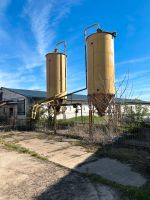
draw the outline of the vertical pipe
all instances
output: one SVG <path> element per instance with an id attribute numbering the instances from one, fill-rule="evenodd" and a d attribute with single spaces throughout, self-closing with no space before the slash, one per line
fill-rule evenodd
<path id="1" fill-rule="evenodd" d="M 94 124 L 94 104 L 93 107 L 93 119 L 92 123 Z"/>
<path id="2" fill-rule="evenodd" d="M 81 106 L 81 119 L 83 125 L 83 118 L 82 107 L 82 103 Z"/>
<path id="3" fill-rule="evenodd" d="M 54 134 L 56 134 L 56 106 L 54 102 Z"/>
<path id="4" fill-rule="evenodd" d="M 56 45 L 56 47 L 61 44 L 63 43 L 64 45 L 64 53 L 66 56 L 66 48 L 67 46 L 66 41 L 60 41 L 62 42 L 58 42 Z"/>
<path id="5" fill-rule="evenodd" d="M 87 87 L 87 52 L 86 41 L 85 44 L 85 69 L 86 81 L 86 89 Z"/>
<path id="6" fill-rule="evenodd" d="M 75 118 L 77 124 L 77 109 L 76 107 L 75 114 Z"/>
<path id="7" fill-rule="evenodd" d="M 91 100 L 89 103 L 89 132 L 91 138 L 92 135 L 92 109 Z"/>

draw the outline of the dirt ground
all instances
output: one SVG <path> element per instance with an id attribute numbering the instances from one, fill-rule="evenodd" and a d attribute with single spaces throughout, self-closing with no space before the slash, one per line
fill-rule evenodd
<path id="1" fill-rule="evenodd" d="M 77 173 L 70 170 L 66 168 L 64 168 L 46 160 L 38 159 L 30 155 L 26 154 L 19 153 L 15 151 L 12 151 L 4 146 L 0 144 L 0 200 L 28 200 L 32 199 L 41 200 L 81 200 L 85 199 L 92 200 L 100 200 L 98 199 L 107 200 L 115 200 L 120 199 L 119 193 L 107 186 L 101 184 L 91 183 L 88 179 L 81 176 Z M 12 133 L 1 133 L 1 139 L 11 142 L 17 142 L 32 139 L 36 137 L 41 137 L 37 134 L 19 133 Z"/>
<path id="2" fill-rule="evenodd" d="M 19 154 L 15 152 L 10 152 L 5 150 L 1 148 L 0 157 L 0 200 L 16 200 L 45 199 L 63 199 L 61 200 L 70 199 L 98 199 L 98 193 L 97 188 L 101 194 L 101 190 L 105 190 L 109 192 L 107 195 L 111 199 L 115 199 L 112 197 L 117 195 L 114 191 L 108 190 L 108 187 L 101 187 L 97 185 L 93 185 L 85 178 L 83 178 L 77 174 L 69 171 L 69 170 L 60 168 L 54 164 L 45 162 L 46 161 L 40 161 L 34 158 L 29 156 L 30 155 Z M 103 199 L 109 199 L 104 197 Z"/>
<path id="3" fill-rule="evenodd" d="M 108 183 L 109 177 L 123 177 L 127 180 L 126 172 L 122 172 L 123 167 L 116 169 L 113 163 L 119 167 L 120 165 L 125 167 L 125 169 L 129 169 L 130 178 L 135 184 L 134 178 L 139 181 L 138 185 L 143 188 L 149 184 L 149 169 L 148 171 L 149 152 L 142 150 L 136 150 L 120 147 L 109 149 L 104 151 L 98 150 L 94 147 L 86 147 L 78 140 L 55 135 L 49 135 L 33 132 L 19 132 L 0 132 L 0 200 L 29 200 L 33 199 L 38 200 L 82 200 L 86 199 L 91 200 L 122 200 L 135 199 L 128 197 L 123 191 L 118 189 L 114 183 Z M 79 173 L 76 166 L 82 167 L 86 171 L 93 172 L 94 168 L 98 172 L 100 169 L 100 175 L 107 175 L 106 181 L 95 182 Z M 140 198 L 140 200 L 147 200 L 147 189 L 145 190 L 146 198 L 144 197 Z M 137 192 L 135 187 L 130 193 Z M 112 164 L 111 171 L 109 169 L 110 164 Z M 114 167 L 115 173 L 111 173 Z M 143 193 L 144 189 L 140 191 Z"/>

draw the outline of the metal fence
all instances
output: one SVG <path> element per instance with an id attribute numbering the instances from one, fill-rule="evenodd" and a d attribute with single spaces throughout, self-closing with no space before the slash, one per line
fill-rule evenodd
<path id="1" fill-rule="evenodd" d="M 4 131 L 19 130 L 31 130 L 34 128 L 32 127 L 33 125 L 31 121 L 31 120 L 22 119 L 16 120 L 8 119 L 6 120 L 0 120 L 0 131 Z"/>
<path id="2" fill-rule="evenodd" d="M 108 126 L 105 124 L 95 124 L 91 127 L 90 128 L 89 123 L 83 123 L 76 122 L 72 123 L 57 123 L 56 126 L 56 134 L 65 136 L 70 137 L 83 139 L 82 140 L 87 143 L 92 143 L 106 145 L 115 145 L 113 144 L 120 145 L 126 145 L 143 147 L 150 148 L 150 127 L 149 125 L 144 127 L 145 126 L 130 129 L 126 129 L 122 126 L 119 126 L 115 127 L 110 125 Z M 54 133 L 54 129 L 53 124 L 48 123 L 48 121 L 37 121 L 36 124 L 32 125 L 32 130 L 49 134 Z"/>
<path id="3" fill-rule="evenodd" d="M 94 124 L 90 128 L 90 124 L 86 122 L 69 122 L 69 124 L 67 120 L 62 123 L 57 122 L 56 125 L 56 134 L 61 135 L 63 135 L 69 137 L 79 138 L 83 140 L 84 142 L 89 143 L 94 143 L 104 145 L 129 145 L 146 148 L 150 148 L 150 124 L 145 125 L 145 126 L 132 129 L 125 129 L 121 126 L 117 126 L 117 127 L 101 123 L 102 124 Z M 28 119 L 24 120 L 19 120 L 14 123 L 14 121 L 10 120 L 0 121 L 0 131 L 8 131 L 15 130 L 26 131 L 30 131 L 43 132 L 49 134 L 54 134 L 54 129 L 53 122 L 49 122 L 48 120 L 40 120 L 36 121 Z"/>

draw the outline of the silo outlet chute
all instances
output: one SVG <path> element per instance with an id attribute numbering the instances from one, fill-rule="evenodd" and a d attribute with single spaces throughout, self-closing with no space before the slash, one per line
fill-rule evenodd
<path id="1" fill-rule="evenodd" d="M 48 53 L 46 56 L 46 71 L 47 89 L 47 98 L 60 98 L 67 94 L 66 81 L 66 44 L 63 40 L 62 42 L 61 42 L 55 45 L 57 46 L 62 43 L 64 43 L 64 53 L 60 53 L 57 48 L 53 50 L 55 51 L 54 52 Z"/>
<path id="2" fill-rule="evenodd" d="M 98 27 L 97 32 L 93 33 L 87 37 L 85 33 L 85 49 L 87 73 L 87 88 L 89 100 L 96 108 L 100 116 L 104 115 L 107 108 L 115 94 L 114 77 L 114 38 L 117 34 L 114 32 L 110 32 L 102 31 L 99 26 L 99 25 L 95 24 L 85 29 L 91 28 L 91 27 L 96 25 Z"/>

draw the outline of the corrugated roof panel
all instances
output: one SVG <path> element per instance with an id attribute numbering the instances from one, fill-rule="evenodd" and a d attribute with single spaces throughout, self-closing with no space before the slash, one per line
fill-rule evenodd
<path id="1" fill-rule="evenodd" d="M 46 98 L 46 92 L 44 91 L 30 90 L 20 89 L 4 88 L 7 89 L 13 92 L 17 93 L 26 97 L 33 98 L 40 98 L 38 99 L 42 98 L 40 99 L 44 98 L 42 99 Z M 116 98 L 116 102 L 121 103 L 137 103 L 150 104 L 150 102 L 146 101 L 144 101 L 136 99 L 130 99 Z M 87 97 L 87 95 L 75 94 L 71 94 L 73 95 L 68 95 L 67 99 L 70 100 L 86 101 L 88 100 Z"/>
<path id="2" fill-rule="evenodd" d="M 22 95 L 26 97 L 37 98 L 46 98 L 46 93 L 47 92 L 43 91 L 29 90 L 19 89 L 5 88 L 11 91 Z"/>
<path id="3" fill-rule="evenodd" d="M 69 100 L 78 100 L 87 101 L 87 95 L 75 94 L 71 94 L 73 95 L 68 95 L 67 98 Z"/>

